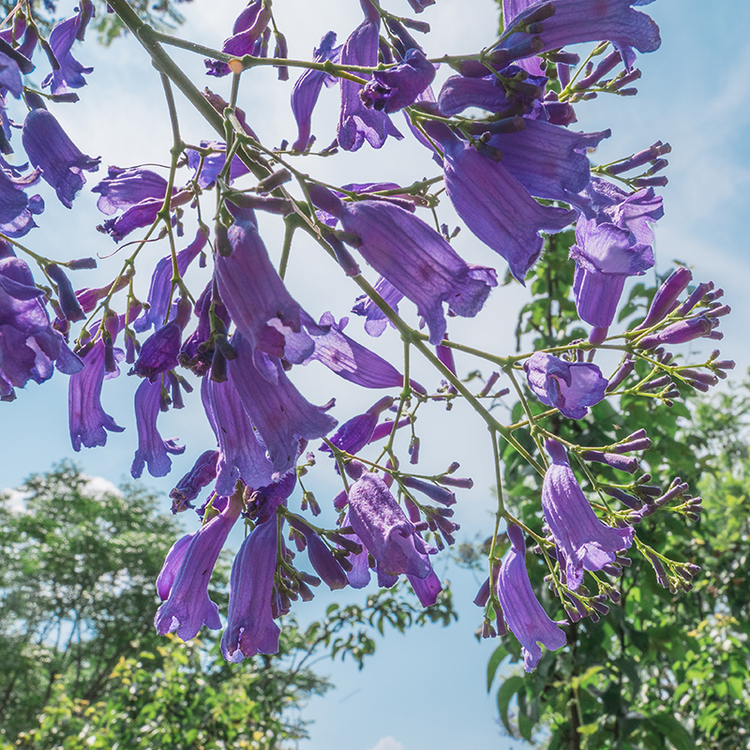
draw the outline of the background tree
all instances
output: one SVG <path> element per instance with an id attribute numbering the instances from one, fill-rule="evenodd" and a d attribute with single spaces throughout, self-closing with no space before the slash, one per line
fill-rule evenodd
<path id="1" fill-rule="evenodd" d="M 104 489 L 66 461 L 49 472 L 32 476 L 16 493 L 0 493 L 0 661 L 0 747 L 57 748 L 150 748 L 219 747 L 278 748 L 307 735 L 301 709 L 307 697 L 327 691 L 331 683 L 310 668 L 317 659 L 351 657 L 362 668 L 365 657 L 375 652 L 374 629 L 383 634 L 387 625 L 400 631 L 435 620 L 446 625 L 455 618 L 448 589 L 435 606 L 423 611 L 405 585 L 369 596 L 363 604 L 329 605 L 326 618 L 301 628 L 293 618 L 286 618 L 279 653 L 232 665 L 219 657 L 218 634 L 204 629 L 201 639 L 186 645 L 173 637 L 166 641 L 154 631 L 153 618 L 158 602 L 153 585 L 166 553 L 181 531 L 175 518 L 158 514 L 157 497 L 136 484 L 123 485 L 119 491 Z M 212 579 L 212 598 L 225 608 L 229 565 L 221 559 Z"/>

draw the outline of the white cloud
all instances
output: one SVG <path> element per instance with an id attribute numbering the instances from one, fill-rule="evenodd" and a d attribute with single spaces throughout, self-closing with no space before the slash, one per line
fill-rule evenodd
<path id="1" fill-rule="evenodd" d="M 404 750 L 404 745 L 391 736 L 388 736 L 381 738 L 371 750 Z"/>
<path id="2" fill-rule="evenodd" d="M 102 477 L 95 476 L 91 477 L 87 477 L 86 490 L 94 496 L 101 496 L 105 494 L 112 494 L 120 496 L 122 494 L 118 487 L 110 481 Z"/>
<path id="3" fill-rule="evenodd" d="M 16 489 L 7 489 L 2 492 L 7 499 L 6 502 L 6 507 L 11 513 L 22 514 L 26 512 L 26 499 L 29 495 Z"/>

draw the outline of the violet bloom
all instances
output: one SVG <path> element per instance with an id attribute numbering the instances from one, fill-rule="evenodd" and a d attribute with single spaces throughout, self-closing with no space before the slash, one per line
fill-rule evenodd
<path id="1" fill-rule="evenodd" d="M 581 216 L 576 225 L 576 244 L 571 248 L 570 256 L 576 263 L 574 282 L 574 292 L 578 314 L 582 320 L 605 331 L 613 321 L 626 279 L 630 276 L 643 274 L 654 265 L 653 251 L 650 245 L 636 243 L 634 234 L 611 223 L 597 223 L 596 219 L 589 220 Z"/>
<path id="2" fill-rule="evenodd" d="M 223 511 L 201 527 L 193 536 L 183 554 L 181 549 L 170 551 L 175 557 L 184 554 L 179 569 L 170 588 L 168 597 L 158 610 L 153 622 L 160 636 L 173 631 L 185 642 L 196 636 L 204 624 L 211 629 L 220 629 L 221 622 L 217 605 L 209 598 L 207 589 L 211 574 L 229 533 L 239 516 L 242 508 L 241 498 L 236 495 L 231 497 Z M 160 595 L 164 593 L 171 571 L 164 573 L 165 577 Z M 169 554 L 164 568 L 170 561 Z"/>
<path id="3" fill-rule="evenodd" d="M 385 330 L 389 322 L 384 313 L 366 294 L 358 297 L 352 310 L 355 314 L 365 317 L 365 330 L 370 336 L 379 337 Z M 381 276 L 374 286 L 375 290 L 388 305 L 398 314 L 398 303 L 404 298 L 404 294 L 394 287 L 388 280 Z"/>
<path id="4" fill-rule="evenodd" d="M 348 322 L 348 318 L 342 318 L 338 324 L 331 313 L 327 312 L 320 318 L 319 327 L 328 332 L 314 337 L 315 350 L 304 364 L 316 359 L 344 379 L 366 388 L 384 388 L 403 386 L 403 376 L 395 367 L 378 355 L 352 339 L 343 332 Z M 303 315 L 303 323 L 306 315 Z"/>
<path id="5" fill-rule="evenodd" d="M 536 261 L 541 253 L 543 242 L 540 231 L 559 231 L 574 220 L 576 213 L 560 208 L 543 206 L 536 202 L 517 178 L 502 164 L 482 155 L 470 144 L 455 137 L 448 128 L 439 124 L 429 125 L 428 132 L 442 143 L 446 163 L 444 169 L 446 190 L 454 207 L 469 229 L 482 241 L 506 259 L 515 278 L 522 283 L 529 269 Z"/>
<path id="6" fill-rule="evenodd" d="M 233 28 L 233 36 L 225 40 L 222 46 L 222 51 L 239 58 L 245 55 L 267 56 L 261 53 L 261 38 L 271 18 L 271 10 L 260 0 L 253 0 L 240 14 L 235 21 Z M 208 75 L 219 77 L 227 76 L 231 71 L 226 63 L 216 60 L 205 59 L 205 63 Z"/>
<path id="7" fill-rule="evenodd" d="M 436 602 L 439 594 L 442 589 L 442 586 L 436 573 L 433 570 L 426 578 L 421 579 L 412 575 L 406 575 L 409 581 L 415 594 L 423 607 L 433 606 Z"/>
<path id="8" fill-rule="evenodd" d="M 227 234 L 232 253 L 227 257 L 217 255 L 215 259 L 215 278 L 221 298 L 237 328 L 253 349 L 298 365 L 313 354 L 315 345 L 308 333 L 302 330 L 300 305 L 293 299 L 272 264 L 257 228 L 254 213 L 251 209 L 235 208 L 234 212 L 236 221 L 228 230 Z"/>
<path id="9" fill-rule="evenodd" d="M 171 460 L 168 454 L 183 454 L 185 446 L 177 446 L 174 439 L 163 440 L 157 429 L 157 420 L 160 410 L 162 394 L 162 385 L 160 381 L 152 383 L 144 379 L 135 393 L 135 408 L 139 445 L 134 457 L 131 467 L 131 476 L 139 479 L 146 465 L 150 475 L 154 477 L 166 476 L 171 469 Z"/>
<path id="10" fill-rule="evenodd" d="M 236 663 L 260 653 L 272 654 L 278 651 L 280 629 L 274 620 L 271 603 L 278 556 L 278 525 L 275 514 L 267 520 L 260 524 L 246 537 L 237 553 L 231 570 L 228 621 L 221 643 L 222 652 L 227 661 Z"/>
<path id="11" fill-rule="evenodd" d="M 374 73 L 371 79 L 360 92 L 360 97 L 366 107 L 385 112 L 390 114 L 414 103 L 417 98 L 432 82 L 435 76 L 435 69 L 420 49 L 410 49 L 402 61 L 392 68 Z"/>
<path id="12" fill-rule="evenodd" d="M 167 600 L 178 574 L 188 548 L 193 538 L 197 535 L 197 531 L 183 536 L 174 543 L 167 554 L 165 561 L 156 581 L 156 587 L 159 598 L 163 601 Z"/>
<path id="13" fill-rule="evenodd" d="M 328 87 L 337 84 L 337 79 L 324 71 L 308 69 L 303 72 L 294 85 L 291 96 L 291 106 L 298 128 L 298 136 L 291 148 L 298 151 L 304 151 L 310 143 L 312 113 L 317 102 L 321 89 L 324 84 Z M 334 47 L 336 40 L 336 34 L 331 31 L 322 38 L 319 47 L 314 50 L 313 61 L 318 63 L 327 61 L 338 62 L 342 47 Z"/>
<path id="14" fill-rule="evenodd" d="M 554 652 L 566 645 L 566 635 L 547 614 L 538 601 L 531 587 L 525 561 L 526 546 L 523 533 L 518 526 L 510 525 L 507 530 L 511 544 L 511 548 L 502 563 L 496 582 L 496 590 L 505 621 L 522 646 L 525 671 L 530 672 L 535 669 L 542 655 L 539 643 Z"/>
<path id="15" fill-rule="evenodd" d="M 383 480 L 366 469 L 363 464 L 354 461 L 347 465 L 347 473 L 356 480 L 349 490 L 349 521 L 355 532 L 375 560 L 379 586 L 390 587 L 395 583 L 398 575 L 407 574 L 418 579 L 426 579 L 433 570 L 427 556 L 437 551 L 425 543 L 391 494 Z"/>
<path id="16" fill-rule="evenodd" d="M 289 523 L 304 535 L 309 562 L 315 571 L 331 590 L 337 590 L 345 587 L 348 583 L 347 575 L 339 562 L 328 546 L 315 531 L 305 524 L 292 518 Z"/>
<path id="17" fill-rule="evenodd" d="M 630 6 L 644 4 L 642 0 L 555 0 L 553 14 L 541 21 L 541 31 L 534 35 L 540 39 L 534 54 L 578 43 L 604 40 L 611 41 L 622 53 L 625 61 L 633 59 L 632 47 L 644 53 L 655 51 L 661 44 L 658 25 L 644 13 L 633 10 Z M 505 20 L 507 29 L 521 24 L 546 4 L 547 0 L 530 3 L 520 0 L 505 0 L 511 13 Z M 502 42 L 501 49 L 512 49 L 521 44 L 524 38 L 529 38 L 530 34 L 518 32 Z"/>
<path id="18" fill-rule="evenodd" d="M 314 406 L 304 399 L 291 382 L 278 361 L 264 356 L 260 359 L 263 375 L 256 366 L 251 346 L 241 335 L 235 333 L 231 342 L 238 356 L 229 362 L 229 376 L 251 421 L 268 452 L 274 471 L 284 473 L 293 467 L 300 450 L 300 439 L 309 440 L 322 437 L 335 427 L 337 421 L 326 413 L 323 408 Z"/>
<path id="19" fill-rule="evenodd" d="M 156 328 L 162 325 L 167 318 L 167 309 L 172 290 L 173 261 L 171 253 L 159 260 L 153 273 L 147 300 L 149 307 L 134 323 L 134 327 L 137 332 L 142 332 L 149 329 L 152 325 Z M 189 266 L 204 248 L 207 241 L 205 234 L 198 231 L 195 239 L 189 246 L 177 252 L 177 267 L 181 276 L 185 274 Z"/>
<path id="20" fill-rule="evenodd" d="M 265 447 L 260 444 L 250 419 L 232 382 L 230 373 L 230 379 L 223 383 L 214 382 L 207 376 L 203 378 L 201 392 L 204 409 L 220 449 L 217 471 L 216 491 L 221 495 L 228 495 L 233 492 L 237 481 L 241 479 L 246 486 L 256 488 L 270 485 L 274 476 L 273 467 L 266 455 Z"/>
<path id="21" fill-rule="evenodd" d="M 394 397 L 384 397 L 377 402 L 364 413 L 356 416 L 344 423 L 332 436 L 330 440 L 336 447 L 345 452 L 354 455 L 367 445 L 372 439 L 381 413 L 391 407 L 394 402 Z M 325 443 L 319 450 L 331 454 L 332 450 Z"/>
<path id="22" fill-rule="evenodd" d="M 24 191 L 28 187 L 35 184 L 39 181 L 41 174 L 39 170 L 35 170 L 23 176 L 16 169 L 8 168 L 7 163 L 0 162 L 0 175 L 0 232 L 11 238 L 17 238 L 25 236 L 31 229 L 37 226 L 32 217 L 41 214 L 44 209 L 44 202 L 39 194 L 28 197 Z"/>
<path id="23" fill-rule="evenodd" d="M 448 302 L 449 312 L 465 317 L 474 317 L 482 307 L 492 287 L 496 286 L 496 275 L 494 269 L 466 264 L 443 237 L 416 216 L 398 206 L 386 202 L 366 200 L 343 204 L 330 191 L 311 185 L 310 192 L 314 201 L 320 201 L 321 207 L 340 218 L 344 230 L 361 238 L 361 244 L 356 248 L 369 264 L 403 294 L 415 303 L 419 313 L 426 320 L 430 333 L 429 342 L 436 346 L 443 339 L 447 328 L 442 303 Z"/>
<path id="24" fill-rule="evenodd" d="M 22 142 L 31 163 L 41 170 L 42 178 L 54 188 L 59 199 L 64 206 L 71 209 L 73 199 L 85 183 L 84 171 L 96 171 L 99 167 L 100 157 L 94 158 L 84 155 L 71 141 L 53 115 L 45 109 L 33 109 L 27 114 L 23 127 Z"/>
<path id="25" fill-rule="evenodd" d="M 143 344 L 133 368 L 133 372 L 140 377 L 144 377 L 153 383 L 161 374 L 178 367 L 177 357 L 180 350 L 182 328 L 176 320 L 171 320 L 148 338 Z"/>
<path id="26" fill-rule="evenodd" d="M 60 66 L 57 70 L 53 70 L 42 82 L 42 88 L 50 87 L 52 95 L 66 94 L 70 89 L 80 88 L 87 84 L 83 74 L 89 74 L 93 71 L 93 67 L 86 67 L 73 57 L 71 50 L 76 39 L 82 41 L 87 26 L 94 13 L 94 7 L 91 0 L 81 0 L 80 8 L 75 16 L 61 21 L 54 26 L 49 37 L 49 44 Z"/>
<path id="27" fill-rule="evenodd" d="M 167 180 L 153 171 L 140 167 L 136 167 L 124 169 L 111 165 L 108 169 L 108 176 L 92 188 L 92 192 L 100 194 L 97 204 L 98 210 L 107 215 L 113 215 L 121 210 L 127 209 L 149 198 L 163 201 L 168 185 Z"/>
<path id="28" fill-rule="evenodd" d="M 68 402 L 69 408 L 69 427 L 72 446 L 75 451 L 80 451 L 82 445 L 88 448 L 105 445 L 107 440 L 107 432 L 121 432 L 125 429 L 117 425 L 113 418 L 104 411 L 101 404 L 101 394 L 104 378 L 118 377 L 119 371 L 116 366 L 112 372 L 105 372 L 106 346 L 101 336 L 82 357 L 83 369 L 70 378 Z M 123 360 L 124 354 L 119 348 L 113 350 L 115 362 Z M 113 337 L 118 331 L 114 327 L 114 332 Z M 113 329 L 112 323 L 108 328 Z"/>
<path id="29" fill-rule="evenodd" d="M 565 449 L 560 443 L 548 439 L 545 444 L 546 449 L 553 461 L 545 475 L 542 490 L 542 504 L 546 520 L 552 532 L 556 545 L 565 558 L 565 569 L 567 584 L 573 591 L 582 584 L 584 570 L 597 571 L 615 562 L 617 552 L 630 548 L 634 532 L 631 527 L 613 528 L 601 522 L 585 497 L 570 467 Z"/>
<path id="30" fill-rule="evenodd" d="M 548 353 L 535 352 L 524 364 L 529 386 L 542 403 L 556 408 L 565 416 L 571 419 L 582 419 L 588 412 L 588 407 L 600 402 L 604 397 L 608 381 L 603 377 L 599 367 L 593 364 L 580 362 L 570 363 Z"/>
<path id="31" fill-rule="evenodd" d="M 186 149 L 188 167 L 194 171 L 194 177 L 201 189 L 209 189 L 213 187 L 219 174 L 224 167 L 226 156 L 226 144 L 222 142 L 201 140 L 199 146 L 204 149 L 212 149 L 212 153 L 205 155 L 201 164 L 201 157 L 198 151 L 191 149 Z M 240 177 L 248 173 L 250 169 L 235 155 L 231 163 L 229 179 L 230 184 Z"/>
<path id="32" fill-rule="evenodd" d="M 192 501 L 196 499 L 201 490 L 208 485 L 217 477 L 217 465 L 220 455 L 219 451 L 209 450 L 200 455 L 189 472 L 182 477 L 170 493 L 172 500 L 172 513 L 181 512 L 192 506 Z"/>
<path id="33" fill-rule="evenodd" d="M 382 148 L 388 135 L 398 138 L 403 138 L 386 113 L 367 108 L 359 96 L 363 85 L 343 78 L 341 82 L 341 109 L 338 130 L 338 142 L 341 148 L 348 151 L 357 151 L 366 140 L 374 148 Z M 377 66 L 378 58 L 380 16 L 373 0 L 360 0 L 365 16 L 365 21 L 357 27 L 344 44 L 341 54 L 341 64 L 371 67 Z M 370 76 L 362 75 L 365 79 Z"/>

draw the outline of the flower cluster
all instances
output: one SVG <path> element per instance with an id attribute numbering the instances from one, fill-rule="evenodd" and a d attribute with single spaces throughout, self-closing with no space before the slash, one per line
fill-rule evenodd
<path id="1" fill-rule="evenodd" d="M 157 631 L 192 639 L 202 627 L 221 628 L 220 611 L 207 592 L 211 572 L 232 528 L 240 521 L 248 532 L 234 560 L 222 652 L 230 662 L 279 649 L 279 618 L 322 581 L 332 589 L 365 587 L 374 571 L 379 586 L 391 587 L 405 575 L 423 607 L 436 605 L 443 587 L 431 562 L 438 551 L 455 541 L 457 490 L 471 490 L 472 479 L 454 476 L 458 463 L 439 473 L 419 473 L 418 408 L 464 398 L 490 428 L 499 473 L 498 438 L 503 437 L 542 477 L 538 514 L 540 534 L 500 503 L 510 546 L 503 559 L 494 534 L 487 580 L 476 602 L 485 608 L 485 635 L 511 630 L 521 644 L 527 670 L 565 643 L 564 622 L 603 615 L 617 594 L 603 583 L 592 597 L 585 576 L 619 574 L 644 518 L 668 505 L 690 520 L 699 516 L 700 502 L 678 478 L 666 491 L 653 487 L 633 453 L 652 446 L 643 429 L 613 445 L 580 447 L 561 438 L 556 420 L 595 420 L 602 401 L 629 393 L 671 404 L 684 386 L 707 391 L 734 365 L 715 352 L 699 365 L 680 365 L 668 349 L 700 338 L 719 339 L 719 319 L 730 311 L 710 282 L 693 286 L 690 270 L 681 267 L 665 280 L 639 324 L 621 333 L 612 330 L 626 281 L 654 267 L 653 225 L 664 213 L 659 188 L 669 146 L 661 143 L 606 166 L 591 168 L 590 155 L 611 132 L 577 132 L 575 104 L 603 92 L 631 96 L 636 54 L 657 49 L 660 31 L 635 0 L 503 0 L 504 31 L 483 53 L 445 59 L 455 71 L 433 92 L 438 65 L 410 33 L 430 31 L 426 22 L 394 16 L 375 0 L 362 0 L 363 20 L 340 46 L 329 30 L 307 63 L 290 60 L 270 3 L 252 0 L 235 21 L 231 37 L 205 62 L 209 77 L 233 76 L 230 97 L 191 88 L 165 54 L 159 61 L 175 132 L 171 163 L 163 175 L 152 165 L 112 166 L 92 189 L 106 218 L 98 229 L 118 243 L 136 235 L 132 252 L 107 285 L 76 290 L 65 271 L 92 267 L 92 259 L 54 261 L 20 245 L 45 205 L 27 190 L 43 179 L 67 209 L 101 161 L 79 151 L 45 103 L 74 102 L 91 71 L 71 54 L 94 12 L 90 0 L 83 0 L 75 14 L 57 24 L 44 44 L 57 62 L 38 90 L 24 85 L 38 41 L 29 3 L 0 34 L 0 107 L 23 94 L 28 108 L 19 138 L 31 168 L 0 163 L 0 399 L 9 400 L 31 380 L 44 383 L 57 368 L 69 378 L 69 424 L 74 450 L 106 445 L 108 432 L 123 430 L 101 405 L 104 385 L 126 363 L 135 388 L 137 443 L 130 474 L 169 475 L 174 455 L 194 455 L 194 464 L 171 491 L 174 513 L 197 507 L 201 528 L 174 543 L 158 579 Z M 458 376 L 453 351 L 477 352 L 452 339 L 453 317 L 477 319 L 505 270 L 523 285 L 552 234 L 576 225 L 569 257 L 576 315 L 589 327 L 588 338 L 509 358 L 492 357 L 521 398 L 526 422 L 503 426 L 482 400 L 500 398 L 495 372 L 477 394 Z M 324 156 L 409 137 L 439 163 L 439 174 L 406 187 L 391 182 L 330 185 L 293 166 L 315 146 L 311 117 L 324 87 L 340 86 L 339 119 Z M 349 301 L 370 337 L 395 327 L 405 345 L 404 361 L 396 365 L 371 349 L 336 308 L 313 310 L 285 279 L 291 244 L 298 229 L 306 231 L 362 295 Z M 242 75 L 261 63 L 275 66 L 284 81 L 292 65 L 305 68 L 290 91 L 297 138 L 268 149 L 239 105 Z M 313 405 L 295 384 L 299 368 L 323 366 L 354 387 L 378 391 L 369 408 L 338 423 L 333 401 Z M 422 218 L 418 209 L 437 210 L 443 193 L 470 232 L 504 260 L 500 268 L 480 265 L 458 254 L 448 228 Z M 181 445 L 158 430 L 159 414 L 182 406 L 194 390 L 215 438 L 206 445 Z M 179 136 L 171 80 L 225 138 L 186 146 Z M 527 567 L 528 550 L 539 550 L 548 565 L 550 588 L 566 619 L 552 620 L 533 593 Z M 323 507 L 336 516 L 329 529 L 317 524 L 323 509 L 304 482 L 319 461 L 334 471 L 341 492 Z M 147 298 L 138 299 L 136 264 L 147 241 L 170 243 L 153 268 Z M 685 588 L 696 571 L 687 563 L 669 565 L 644 546 L 661 582 L 670 589 Z M 585 475 L 598 499 L 589 499 L 574 470 L 576 462 L 634 475 L 629 486 Z M 287 235 L 280 257 L 262 239 L 259 212 L 283 216 Z M 424 386 L 409 375 L 411 353 L 423 355 L 443 381 Z M 600 42 L 607 53 L 596 67 L 585 63 L 563 46 Z M 609 379 L 597 351 L 604 342 L 623 358 Z M 215 212 L 207 225 L 200 198 L 215 190 Z M 14 146 L 4 113 L 0 150 L 9 155 Z M 44 277 L 40 285 L 17 252 L 27 251 Z M 126 14 L 120 16 L 141 41 L 150 35 Z M 393 121 L 400 110 L 407 116 L 403 134 Z M 400 460 L 396 444 L 407 443 L 408 465 Z M 409 0 L 419 14 L 432 0 Z M 187 283 L 194 276 L 203 278 L 197 294 Z M 302 497 L 297 513 L 292 497 L 299 485 Z M 127 8 L 123 0 L 111 0 L 115 13 Z M 314 575 L 295 556 L 304 552 Z"/>

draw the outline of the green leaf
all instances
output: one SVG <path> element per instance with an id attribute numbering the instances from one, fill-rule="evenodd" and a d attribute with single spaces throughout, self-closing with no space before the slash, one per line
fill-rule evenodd
<path id="1" fill-rule="evenodd" d="M 513 696 L 523 687 L 524 681 L 520 675 L 513 675 L 506 680 L 498 690 L 497 699 L 498 710 L 503 724 L 508 733 L 513 737 L 513 732 L 510 726 L 508 716 L 508 710 L 509 704 Z"/>
<path id="2" fill-rule="evenodd" d="M 508 654 L 508 652 L 504 645 L 500 644 L 495 650 L 490 658 L 487 667 L 487 691 L 489 692 L 492 686 L 498 667 Z"/>

